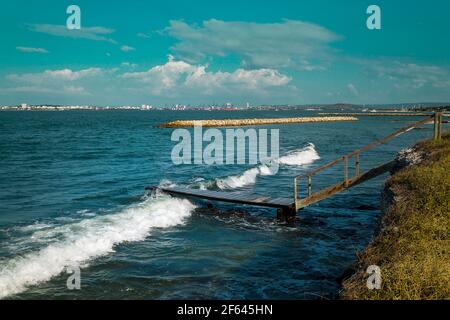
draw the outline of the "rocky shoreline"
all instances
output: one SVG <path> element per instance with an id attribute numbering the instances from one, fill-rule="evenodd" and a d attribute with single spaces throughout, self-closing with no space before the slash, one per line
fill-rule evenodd
<path id="1" fill-rule="evenodd" d="M 390 172 L 392 176 L 401 170 L 410 166 L 415 165 L 419 165 L 426 160 L 427 156 L 425 153 L 416 146 L 400 151 L 395 159 L 395 163 L 394 167 Z M 383 214 L 387 213 L 390 208 L 394 206 L 401 198 L 400 193 L 397 191 L 390 184 L 385 184 L 385 185 L 381 193 L 380 206 Z"/>

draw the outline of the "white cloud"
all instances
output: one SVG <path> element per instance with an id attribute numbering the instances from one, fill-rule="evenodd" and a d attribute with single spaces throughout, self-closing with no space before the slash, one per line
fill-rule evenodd
<path id="1" fill-rule="evenodd" d="M 392 62 L 382 61 L 377 61 L 369 63 L 365 70 L 374 71 L 378 77 L 393 82 L 397 88 L 412 89 L 419 89 L 427 86 L 437 88 L 442 88 L 446 86 L 450 77 L 450 73 L 448 69 L 438 66 L 404 62 L 396 61 Z"/>
<path id="2" fill-rule="evenodd" d="M 33 83 L 43 83 L 51 81 L 55 82 L 62 81 L 72 81 L 87 77 L 92 77 L 101 74 L 102 69 L 98 68 L 93 68 L 83 69 L 79 71 L 74 71 L 67 69 L 51 70 L 45 70 L 44 72 L 38 73 L 14 74 L 7 75 L 7 79 L 14 81 Z"/>
<path id="3" fill-rule="evenodd" d="M 347 87 L 351 93 L 355 96 L 358 96 L 359 94 L 359 92 L 354 85 L 350 83 L 350 84 L 347 85 Z"/>
<path id="4" fill-rule="evenodd" d="M 122 77 L 129 80 L 133 80 L 145 85 L 144 89 L 156 95 L 165 95 L 182 94 L 187 91 L 195 92 L 199 95 L 210 95 L 227 92 L 231 93 L 239 91 L 241 92 L 258 91 L 262 92 L 266 89 L 273 87 L 281 87 L 287 85 L 291 80 L 291 78 L 273 69 L 264 69 L 250 70 L 238 69 L 232 72 L 213 72 L 207 71 L 207 66 L 190 64 L 184 61 L 177 61 L 170 55 L 169 60 L 166 64 L 156 66 L 144 72 L 131 72 L 123 74 Z"/>
<path id="5" fill-rule="evenodd" d="M 291 78 L 274 69 L 265 68 L 250 70 L 239 68 L 230 72 L 222 71 L 210 71 L 206 65 L 197 65 L 175 59 L 170 55 L 168 61 L 163 64 L 154 66 L 145 71 L 132 71 L 138 66 L 129 62 L 122 63 L 119 68 L 104 69 L 96 68 L 87 68 L 79 70 L 74 70 L 68 68 L 44 71 L 35 73 L 10 74 L 5 77 L 9 82 L 7 87 L 0 91 L 9 93 L 52 94 L 63 95 L 78 102 L 80 96 L 94 96 L 90 93 L 95 91 L 95 99 L 101 99 L 115 103 L 123 101 L 123 97 L 130 97 L 130 92 L 134 93 L 132 98 L 147 99 L 152 98 L 165 103 L 169 101 L 179 101 L 197 103 L 201 103 L 205 101 L 230 101 L 230 98 L 261 102 L 268 97 L 276 99 L 284 99 L 288 96 L 292 97 L 296 89 L 290 85 Z"/>
<path id="6" fill-rule="evenodd" d="M 180 41 L 171 48 L 178 55 L 188 61 L 199 61 L 208 55 L 220 57 L 231 55 L 236 55 L 240 57 L 243 65 L 252 68 L 280 68 L 291 67 L 308 71 L 324 69 L 331 56 L 332 50 L 328 45 L 340 39 L 338 35 L 325 28 L 315 24 L 301 21 L 288 20 L 278 23 L 227 22 L 213 19 L 203 22 L 202 26 L 190 25 L 182 21 L 171 21 L 168 27 L 163 32 Z"/>
<path id="7" fill-rule="evenodd" d="M 132 47 L 127 45 L 122 45 L 120 49 L 125 52 L 133 51 L 136 49 Z"/>
<path id="8" fill-rule="evenodd" d="M 3 88 L 2 87 L 1 92 L 18 93 L 55 93 L 60 92 L 59 90 L 46 88 L 35 86 L 16 86 L 18 87 Z"/>
<path id="9" fill-rule="evenodd" d="M 138 65 L 134 63 L 126 62 L 122 62 L 121 65 L 121 67 L 132 68 L 136 68 Z"/>
<path id="10" fill-rule="evenodd" d="M 92 27 L 83 27 L 80 29 L 76 29 L 70 30 L 64 25 L 40 24 L 29 24 L 28 29 L 35 32 L 43 33 L 51 35 L 72 38 L 78 38 L 91 40 L 98 41 L 105 41 L 113 43 L 117 42 L 107 36 L 115 32 L 115 30 L 103 27 L 98 26 Z"/>
<path id="11" fill-rule="evenodd" d="M 152 37 L 148 34 L 142 32 L 138 32 L 140 33 L 137 33 L 137 36 L 141 38 L 148 39 Z"/>
<path id="12" fill-rule="evenodd" d="M 48 70 L 38 73 L 12 74 L 6 76 L 6 79 L 10 81 L 13 86 L 1 90 L 4 92 L 17 92 L 46 94 L 85 95 L 91 94 L 84 87 L 90 87 L 91 82 L 95 80 L 100 76 L 103 75 L 103 70 L 99 68 L 89 68 L 76 71 L 66 68 L 67 69 Z"/>
<path id="13" fill-rule="evenodd" d="M 80 86 L 61 86 L 57 88 L 44 87 L 36 86 L 20 86 L 16 87 L 1 89 L 2 92 L 15 93 L 33 93 L 44 94 L 67 95 L 74 95 L 72 94 L 81 95 L 89 95 L 90 93 L 86 91 L 84 87 Z"/>
<path id="14" fill-rule="evenodd" d="M 70 85 L 68 86 L 64 86 L 64 91 L 67 93 L 80 95 L 78 94 L 88 94 L 84 88 L 85 87 L 79 86 L 74 86 Z"/>
<path id="15" fill-rule="evenodd" d="M 28 53 L 48 53 L 48 51 L 46 49 L 40 48 L 29 47 L 17 46 L 16 49 L 17 50 L 21 52 Z"/>

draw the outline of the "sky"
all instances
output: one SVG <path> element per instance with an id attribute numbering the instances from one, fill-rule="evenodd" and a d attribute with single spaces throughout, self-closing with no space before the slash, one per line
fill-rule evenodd
<path id="1" fill-rule="evenodd" d="M 0 0 L 0 105 L 27 103 L 31 104 L 156 105 L 160 106 L 178 104 L 202 105 L 232 103 L 236 105 L 279 104 L 317 104 L 340 103 L 378 104 L 450 101 L 450 22 L 450 0 L 370 0 L 315 1 L 285 0 L 270 1 L 242 0 L 171 0 L 167 1 L 135 0 L 122 1 L 90 0 Z M 68 5 L 79 5 L 81 12 L 81 30 L 69 30 L 66 25 Z M 381 30 L 368 30 L 366 22 L 369 16 L 366 11 L 370 4 L 381 8 Z"/>

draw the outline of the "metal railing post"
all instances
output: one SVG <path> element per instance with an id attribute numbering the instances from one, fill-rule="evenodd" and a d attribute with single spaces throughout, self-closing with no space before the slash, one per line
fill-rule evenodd
<path id="1" fill-rule="evenodd" d="M 348 187 L 349 183 L 348 176 L 348 156 L 344 156 L 344 183 L 345 187 Z"/>
<path id="2" fill-rule="evenodd" d="M 311 196 L 312 194 L 312 176 L 310 175 L 308 175 L 308 196 Z"/>
<path id="3" fill-rule="evenodd" d="M 294 204 L 297 211 L 298 209 L 298 177 L 295 177 L 294 180 Z"/>
<path id="4" fill-rule="evenodd" d="M 360 155 L 358 152 L 355 157 L 355 173 L 357 177 L 359 176 L 359 172 L 360 172 L 359 168 L 360 162 Z"/>
<path id="5" fill-rule="evenodd" d="M 440 140 L 442 135 L 442 113 L 440 112 L 435 112 L 434 115 L 434 134 L 433 139 L 436 140 Z"/>

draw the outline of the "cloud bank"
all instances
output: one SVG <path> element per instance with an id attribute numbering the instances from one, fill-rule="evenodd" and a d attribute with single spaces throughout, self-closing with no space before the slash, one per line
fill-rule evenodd
<path id="1" fill-rule="evenodd" d="M 98 26 L 92 27 L 84 27 L 80 29 L 76 29 L 70 30 L 64 25 L 42 24 L 29 24 L 27 26 L 30 31 L 63 37 L 72 38 L 86 39 L 96 41 L 104 41 L 116 44 L 118 42 L 107 36 L 115 32 L 115 30 L 103 27 Z"/>
<path id="2" fill-rule="evenodd" d="M 225 92 L 232 93 L 238 91 L 256 91 L 260 92 L 272 87 L 281 87 L 287 85 L 292 79 L 276 70 L 270 69 L 245 70 L 240 68 L 232 72 L 225 72 L 219 71 L 215 72 L 207 71 L 207 66 L 203 65 L 195 65 L 182 61 L 177 61 L 170 55 L 168 62 L 163 65 L 155 66 L 144 72 L 134 72 L 122 74 L 122 77 L 144 85 L 144 89 L 155 95 L 174 95 L 178 92 L 185 92 L 190 90 L 201 93 L 204 95 L 212 95 Z"/>
<path id="3" fill-rule="evenodd" d="M 74 70 L 68 68 L 52 70 L 34 73 L 10 74 L 6 76 L 10 86 L 2 91 L 11 92 L 54 93 L 59 95 L 64 94 L 76 97 L 80 95 L 90 95 L 92 91 L 98 96 L 117 95 L 128 96 L 132 93 L 139 93 L 139 95 L 148 99 L 178 99 L 184 102 L 188 100 L 193 101 L 205 98 L 209 101 L 218 97 L 228 101 L 238 96 L 244 98 L 252 99 L 269 95 L 282 95 L 291 93 L 296 90 L 290 84 L 292 78 L 274 69 L 265 68 L 250 70 L 239 68 L 231 72 L 217 71 L 209 71 L 207 65 L 198 65 L 175 59 L 170 55 L 168 61 L 163 64 L 154 66 L 147 70 L 141 71 L 130 71 L 131 65 L 128 63 L 122 64 L 120 68 L 105 69 L 97 68 L 90 68 Z M 137 65 L 133 65 L 132 69 L 136 69 Z"/>
<path id="4" fill-rule="evenodd" d="M 188 61 L 199 61 L 209 56 L 222 57 L 233 55 L 240 57 L 242 65 L 249 68 L 294 68 L 307 71 L 320 70 L 325 68 L 328 60 L 330 60 L 332 51 L 330 44 L 341 39 L 341 37 L 329 30 L 316 24 L 300 21 L 288 20 L 278 23 L 269 23 L 265 24 L 246 22 L 228 22 L 212 19 L 200 25 L 190 25 L 182 21 L 173 20 L 163 32 L 179 41 L 172 48 L 176 55 Z"/>

